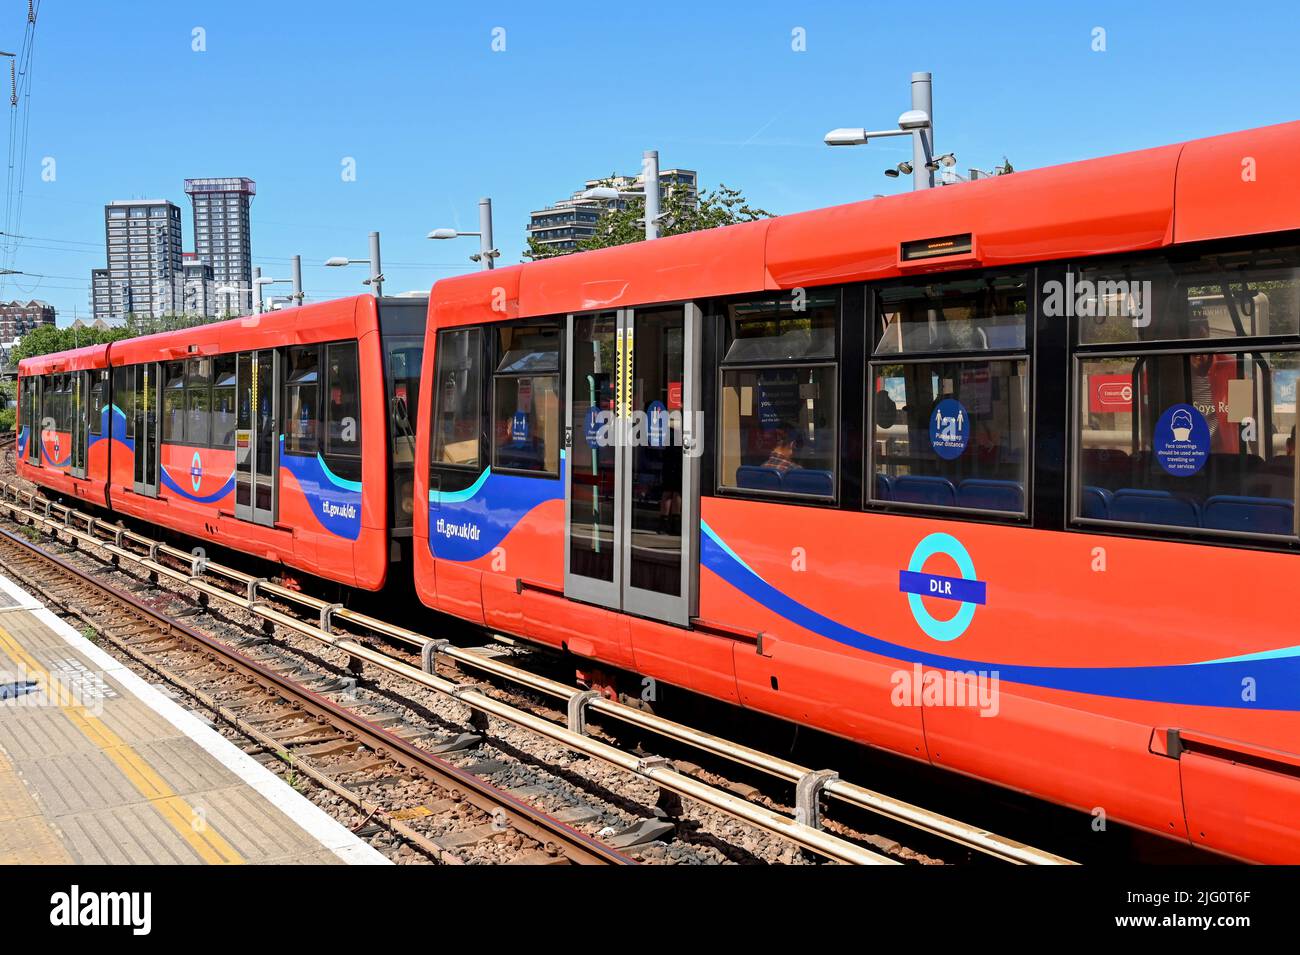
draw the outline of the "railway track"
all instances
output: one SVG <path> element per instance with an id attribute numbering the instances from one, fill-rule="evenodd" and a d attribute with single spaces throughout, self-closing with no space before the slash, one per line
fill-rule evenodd
<path id="1" fill-rule="evenodd" d="M 0 510 L 42 532 L 101 555 L 111 563 L 128 562 L 156 579 L 194 591 L 201 605 L 218 600 L 254 614 L 267 627 L 279 626 L 346 655 L 352 673 L 369 668 L 451 698 L 470 709 L 472 726 L 485 727 L 490 716 L 645 780 L 664 793 L 693 800 L 778 836 L 819 856 L 840 862 L 886 864 L 898 859 L 829 833 L 822 824 L 822 804 L 840 803 L 873 813 L 976 853 L 1016 864 L 1063 864 L 1068 860 L 841 780 L 833 772 L 813 770 L 566 685 L 496 659 L 409 631 L 211 562 L 42 497 L 11 482 L 0 483 Z M 665 760 L 624 752 L 588 734 L 585 720 L 598 714 L 795 785 L 797 796 L 793 817 L 747 801 L 680 772 Z M 507 682 L 534 695 L 552 698 L 567 717 L 564 726 L 489 695 L 486 687 L 440 677 L 438 663 Z M 305 706 L 296 722 L 329 721 L 332 714 Z M 407 652 L 389 653 L 374 645 L 376 637 Z M 376 746 L 392 749 L 391 733 L 371 739 Z M 5 540 L 40 551 L 10 534 Z M 340 632 L 340 626 L 365 633 Z"/>
<path id="2" fill-rule="evenodd" d="M 83 634 L 93 634 L 192 697 L 265 751 L 324 788 L 435 861 L 457 864 L 471 860 L 451 847 L 470 847 L 489 839 L 518 849 L 499 861 L 523 863 L 628 864 L 633 860 L 413 743 L 428 731 L 413 725 L 382 726 L 341 703 L 340 698 L 355 697 L 353 681 L 320 675 L 303 683 L 193 628 L 10 532 L 0 529 L 0 565 L 48 603 L 83 624 Z M 440 814 L 456 819 L 455 829 L 434 834 Z"/>

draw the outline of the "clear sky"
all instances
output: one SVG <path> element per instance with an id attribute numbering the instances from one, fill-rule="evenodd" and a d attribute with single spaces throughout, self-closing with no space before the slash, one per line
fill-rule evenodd
<path id="1" fill-rule="evenodd" d="M 658 148 L 662 165 L 697 169 L 704 188 L 726 182 L 774 214 L 798 211 L 909 188 L 881 171 L 911 154 L 905 139 L 840 150 L 821 145 L 823 133 L 836 126 L 890 127 L 908 105 L 910 72 L 933 71 L 937 149 L 956 152 L 959 170 L 996 165 L 1005 153 L 1017 168 L 1036 167 L 1300 118 L 1300 24 L 1293 2 L 955 3 L 920 5 L 866 2 L 588 3 L 497 3 L 192 0 L 43 0 L 36 30 L 20 234 L 25 236 L 4 262 L 30 275 L 7 277 L 0 298 L 45 298 L 58 308 L 60 325 L 88 312 L 89 271 L 105 265 L 103 204 L 116 198 L 169 198 L 183 209 L 185 247 L 193 248 L 191 210 L 182 185 L 186 177 L 249 176 L 258 182 L 252 214 L 254 264 L 276 278 L 287 277 L 289 255 L 303 254 L 307 294 L 321 299 L 363 291 L 364 268 L 324 269 L 328 256 L 366 257 L 368 230 L 381 231 L 387 292 L 426 289 L 438 278 L 470 269 L 476 239 L 428 242 L 426 232 L 442 225 L 476 230 L 478 196 L 492 195 L 502 264 L 519 261 L 529 211 L 566 196 L 587 178 L 637 170 L 643 149 Z M 0 0 L 0 47 L 13 51 L 22 40 L 26 3 Z M 340 176 L 346 158 L 355 159 L 356 181 Z M 504 28 L 504 51 L 493 50 L 494 28 Z M 1105 52 L 1093 51 L 1097 27 L 1105 30 Z M 202 28 L 206 51 L 194 51 L 194 28 Z M 795 28 L 802 28 L 807 49 L 793 50 Z"/>

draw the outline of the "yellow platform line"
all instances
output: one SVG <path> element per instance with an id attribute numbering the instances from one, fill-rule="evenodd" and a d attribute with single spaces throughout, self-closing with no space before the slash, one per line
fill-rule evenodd
<path id="1" fill-rule="evenodd" d="M 18 643 L 8 631 L 0 626 L 0 647 L 44 687 L 49 697 L 85 737 L 107 755 L 133 785 L 153 806 L 162 817 L 193 849 L 207 864 L 241 864 L 246 861 L 207 821 L 197 829 L 192 822 L 201 816 L 185 799 L 176 793 L 142 756 L 98 718 L 92 715 L 77 702 L 68 688 L 51 679 L 48 671 Z"/>

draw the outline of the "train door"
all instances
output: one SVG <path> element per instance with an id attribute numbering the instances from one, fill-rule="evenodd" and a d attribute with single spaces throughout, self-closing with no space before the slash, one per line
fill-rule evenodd
<path id="1" fill-rule="evenodd" d="M 279 377 L 279 356 L 273 349 L 239 353 L 236 374 L 236 517 L 268 526 L 275 524 L 278 502 L 278 441 L 279 396 L 275 384 Z"/>
<path id="2" fill-rule="evenodd" d="M 86 463 L 89 421 L 88 411 L 89 403 L 89 384 L 90 372 L 74 372 L 71 377 L 72 385 L 72 407 L 70 469 L 72 476 L 84 479 L 86 475 Z"/>
<path id="3" fill-rule="evenodd" d="M 137 493 L 155 497 L 158 493 L 158 430 L 160 423 L 159 407 L 160 397 L 159 381 L 160 373 L 157 363 L 147 362 L 134 366 L 134 385 L 135 445 L 133 490 Z"/>
<path id="4" fill-rule="evenodd" d="M 698 571 L 699 335 L 699 310 L 689 304 L 569 316 L 566 368 L 569 409 L 565 432 L 566 596 L 683 626 L 695 614 Z"/>

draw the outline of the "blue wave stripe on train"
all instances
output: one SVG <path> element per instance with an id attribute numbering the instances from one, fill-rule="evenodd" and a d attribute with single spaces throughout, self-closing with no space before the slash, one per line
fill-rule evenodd
<path id="1" fill-rule="evenodd" d="M 561 451 L 559 479 L 498 473 L 487 467 L 470 487 L 459 491 L 429 491 L 429 548 L 434 557 L 459 562 L 470 562 L 490 554 L 524 517 L 541 504 L 563 498 L 566 457 Z"/>
<path id="2" fill-rule="evenodd" d="M 1300 710 L 1300 649 L 1294 648 L 1257 655 L 1184 664 L 1123 667 L 1048 667 L 970 660 L 917 650 L 876 638 L 831 619 L 789 597 L 762 579 L 702 520 L 701 563 L 758 604 L 802 628 L 826 638 L 882 657 L 953 671 L 997 672 L 1001 680 L 1037 687 L 1125 699 L 1178 704 L 1291 711 Z M 1243 680 L 1254 680 L 1256 700 L 1243 700 Z"/>
<path id="3" fill-rule="evenodd" d="M 69 446 L 67 454 L 62 461 L 56 461 L 50 457 L 43 436 L 39 442 L 41 458 L 50 466 L 59 469 L 64 469 L 70 467 L 71 457 L 71 449 Z"/>
<path id="4" fill-rule="evenodd" d="M 235 490 L 235 475 L 233 471 L 218 490 L 210 494 L 202 495 L 187 489 L 173 478 L 168 468 L 164 465 L 160 465 L 160 475 L 163 485 L 176 494 L 192 502 L 203 504 L 217 503 Z M 190 482 L 191 477 L 187 474 L 182 480 Z"/>
<path id="5" fill-rule="evenodd" d="M 29 435 L 29 429 L 27 425 L 20 428 L 17 440 L 17 454 L 19 458 L 23 457 L 27 446 Z"/>
<path id="6" fill-rule="evenodd" d="M 114 440 L 122 444 L 134 454 L 135 444 L 134 439 L 126 437 L 126 417 L 123 411 L 115 405 L 105 405 L 101 410 L 100 434 L 89 436 L 88 445 L 93 447 L 98 442 L 107 438 Z"/>
<path id="7" fill-rule="evenodd" d="M 284 436 L 280 435 L 280 467 L 291 472 L 309 504 L 309 509 L 325 532 L 355 542 L 361 535 L 362 483 L 345 479 L 333 473 L 319 453 L 314 456 L 285 453 Z"/>

